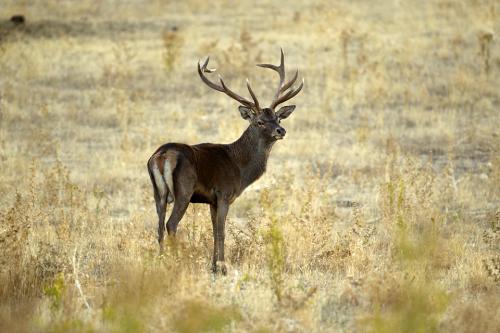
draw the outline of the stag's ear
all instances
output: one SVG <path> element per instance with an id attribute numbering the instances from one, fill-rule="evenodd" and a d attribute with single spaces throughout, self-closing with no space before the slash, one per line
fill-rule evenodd
<path id="1" fill-rule="evenodd" d="M 282 119 L 284 119 L 291 115 L 291 113 L 295 110 L 296 106 L 295 105 L 291 105 L 289 106 L 285 106 L 281 108 L 276 112 L 276 116 L 281 120 Z"/>
<path id="2" fill-rule="evenodd" d="M 254 116 L 254 114 L 251 108 L 244 106 L 239 106 L 239 108 L 238 108 L 242 118 L 250 121 Z"/>

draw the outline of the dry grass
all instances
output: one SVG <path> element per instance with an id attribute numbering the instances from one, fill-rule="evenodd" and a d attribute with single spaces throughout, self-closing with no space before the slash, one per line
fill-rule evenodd
<path id="1" fill-rule="evenodd" d="M 0 23 L 0 250 L 0 331 L 86 332 L 201 331 L 270 332 L 494 332 L 500 330 L 500 250 L 499 246 L 500 192 L 500 46 L 500 6 L 494 1 L 386 1 L 375 5 L 370 1 L 313 1 L 283 6 L 269 1 L 229 2 L 93 1 L 6 1 L 1 3 L 4 22 Z M 196 61 L 208 53 L 232 86 L 242 91 L 245 76 L 249 76 L 260 97 L 269 99 L 276 77 L 253 67 L 254 62 L 277 62 L 280 45 L 286 50 L 288 66 L 299 66 L 307 85 L 296 101 L 299 109 L 284 123 L 289 135 L 274 147 L 266 175 L 249 188 L 230 209 L 226 251 L 230 270 L 227 277 L 213 277 L 209 270 L 212 247 L 211 226 L 207 206 L 191 206 L 180 225 L 178 241 L 160 258 L 157 253 L 155 208 L 145 165 L 150 154 L 163 142 L 229 142 L 237 138 L 246 126 L 231 100 L 204 87 L 195 71 Z M 25 26 L 14 26 L 6 19 L 19 12 L 27 16 Z"/>

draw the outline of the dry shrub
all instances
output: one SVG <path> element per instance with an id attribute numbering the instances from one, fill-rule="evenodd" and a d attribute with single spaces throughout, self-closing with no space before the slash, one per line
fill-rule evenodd
<path id="1" fill-rule="evenodd" d="M 113 264 L 114 268 L 112 274 L 113 278 L 95 301 L 94 307 L 102 315 L 102 326 L 100 330 L 116 332 L 130 332 L 145 331 L 160 323 L 155 321 L 154 315 L 165 316 L 164 311 L 169 308 L 156 309 L 155 305 L 160 297 L 169 297 L 178 287 L 179 280 L 175 277 L 183 275 L 176 270 L 176 262 L 166 258 L 146 257 L 139 260 L 129 260 L 116 258 Z"/>
<path id="2" fill-rule="evenodd" d="M 21 318 L 30 314 L 38 303 L 48 302 L 48 307 L 52 313 L 70 312 L 74 308 L 70 305 L 72 297 L 68 280 L 72 279 L 71 252 L 79 232 L 84 232 L 92 225 L 84 206 L 87 199 L 75 184 L 70 182 L 67 169 L 58 161 L 44 172 L 45 177 L 40 180 L 39 166 L 34 161 L 31 167 L 31 176 L 26 184 L 27 192 L 16 195 L 16 199 L 10 208 L 1 214 L 2 225 L 0 242 L 3 248 L 0 254 L 1 267 L 0 278 L 2 306 L 9 304 L 14 309 L 24 309 L 28 303 L 31 310 L 21 311 Z M 82 212 L 86 217 L 87 226 L 83 228 L 77 218 Z M 34 323 L 25 320 L 18 328 L 22 331 Z M 7 313 L 1 312 L 1 316 L 11 316 Z"/>
<path id="3" fill-rule="evenodd" d="M 181 333 L 212 332 L 217 332 L 224 331 L 224 328 L 233 322 L 241 319 L 241 316 L 235 307 L 215 307 L 209 304 L 197 301 L 188 301 L 181 305 L 179 313 L 173 323 L 175 331 Z"/>
<path id="4" fill-rule="evenodd" d="M 264 248 L 264 241 L 260 230 L 262 227 L 260 224 L 260 218 L 254 217 L 249 220 L 245 226 L 240 226 L 236 224 L 231 224 L 227 226 L 229 234 L 233 241 L 229 244 L 227 252 L 230 263 L 234 265 L 238 264 L 240 267 L 244 267 L 244 264 L 256 264 L 260 261 L 259 258 L 263 248 Z"/>
<path id="5" fill-rule="evenodd" d="M 16 297 L 28 297 L 40 294 L 45 284 L 50 282 L 60 274 L 68 273 L 69 249 L 68 245 L 74 234 L 75 222 L 71 210 L 79 208 L 85 199 L 78 191 L 78 187 L 69 181 L 67 172 L 63 166 L 58 162 L 48 173 L 45 179 L 38 181 L 35 164 L 32 168 L 32 174 L 28 185 L 30 189 L 28 193 L 16 195 L 16 199 L 12 206 L 6 213 L 2 214 L 2 236 L 1 241 L 3 245 L 2 258 L 2 276 L 4 280 L 2 294 L 5 298 Z M 44 188 L 42 192 L 37 191 Z"/>
<path id="6" fill-rule="evenodd" d="M 174 69 L 177 62 L 181 54 L 182 48 L 184 41 L 183 37 L 181 36 L 180 32 L 177 27 L 175 27 L 169 31 L 164 32 L 162 38 L 163 36 L 164 54 L 164 62 L 166 71 L 170 72 Z"/>
<path id="7" fill-rule="evenodd" d="M 365 322 L 371 332 L 384 332 L 437 331 L 450 302 L 450 297 L 437 281 L 453 267 L 455 255 L 452 248 L 442 245 L 449 244 L 445 238 L 447 211 L 442 204 L 446 191 L 436 191 L 444 186 L 437 180 L 444 175 L 436 174 L 429 166 L 418 167 L 416 163 L 406 157 L 399 159 L 395 155 L 389 161 L 387 183 L 382 185 L 383 199 L 381 209 L 384 215 L 382 223 L 390 233 L 391 241 L 391 260 L 384 274 L 371 282 L 369 291 L 375 314 Z M 398 168 L 391 164 L 398 159 Z"/>
<path id="8" fill-rule="evenodd" d="M 444 323 L 442 327 L 443 331 L 462 333 L 485 332 L 496 332 L 500 326 L 500 320 L 498 316 L 491 316 L 491 310 L 500 308 L 500 302 L 496 293 L 491 293 L 477 299 L 457 302 L 457 304 L 453 304 L 453 309 Z"/>
<path id="9" fill-rule="evenodd" d="M 259 44 L 259 40 L 254 37 L 253 32 L 243 27 L 240 32 L 239 37 L 226 48 L 223 50 L 224 62 L 227 66 L 227 68 L 231 68 L 237 72 L 247 65 L 261 62 L 262 51 L 256 46 Z"/>

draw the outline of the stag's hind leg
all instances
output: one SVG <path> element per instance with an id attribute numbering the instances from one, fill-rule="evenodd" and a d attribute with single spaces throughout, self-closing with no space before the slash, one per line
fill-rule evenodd
<path id="1" fill-rule="evenodd" d="M 165 221 L 167 206 L 166 200 L 162 198 L 158 198 L 160 199 L 156 201 L 156 207 L 159 220 L 158 223 L 158 240 L 160 248 L 160 252 L 163 252 L 163 244 L 165 228 Z"/>
<path id="2" fill-rule="evenodd" d="M 167 222 L 166 227 L 169 236 L 175 236 L 178 225 L 185 213 L 193 194 L 196 183 L 196 173 L 194 167 L 187 159 L 183 159 L 181 154 L 173 177 L 173 186 L 175 189 L 174 199 L 175 197 L 174 205 L 170 216 Z"/>
<path id="3" fill-rule="evenodd" d="M 168 195 L 169 192 L 165 181 L 160 169 L 159 164 L 161 165 L 157 160 L 154 155 L 148 162 L 148 170 L 151 180 L 153 188 L 157 214 L 159 219 L 158 224 L 158 240 L 160 247 L 160 251 L 164 250 L 163 249 L 163 244 L 165 225 L 165 218 L 167 205 Z"/>

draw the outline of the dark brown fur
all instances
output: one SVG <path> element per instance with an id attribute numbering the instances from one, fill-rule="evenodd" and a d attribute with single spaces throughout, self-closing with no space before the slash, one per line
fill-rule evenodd
<path id="1" fill-rule="evenodd" d="M 22 15 L 15 15 L 10 18 L 10 21 L 16 25 L 20 25 L 25 24 L 25 17 Z"/>
<path id="2" fill-rule="evenodd" d="M 272 108 L 260 108 L 256 99 L 251 91 L 255 104 L 231 92 L 227 94 L 245 105 L 238 107 L 242 117 L 251 123 L 238 140 L 230 144 L 218 144 L 206 143 L 195 145 L 189 145 L 178 143 L 168 143 L 158 148 L 148 161 L 148 170 L 152 182 L 159 221 L 158 226 L 158 240 L 162 251 L 164 238 L 166 207 L 170 197 L 174 203 L 171 214 L 166 224 L 167 233 L 173 237 L 176 233 L 178 225 L 190 203 L 204 203 L 210 205 L 214 242 L 214 250 L 212 268 L 214 272 L 220 271 L 225 274 L 224 254 L 225 222 L 229 206 L 245 189 L 265 172 L 268 158 L 273 144 L 284 137 L 286 131 L 280 124 L 280 120 L 289 116 L 296 106 L 286 106 L 275 112 L 276 100 L 271 104 Z M 203 74 L 208 61 L 202 67 L 198 66 L 203 81 L 216 90 L 223 91 L 226 87 L 218 86 L 208 81 Z M 280 75 L 280 88 L 284 85 L 284 74 Z M 289 99 L 297 94 L 297 89 L 288 94 Z M 279 104 L 287 99 L 277 94 Z M 279 68 L 284 72 L 283 57 L 282 53 L 282 62 Z M 289 81 L 288 88 L 292 85 Z"/>

